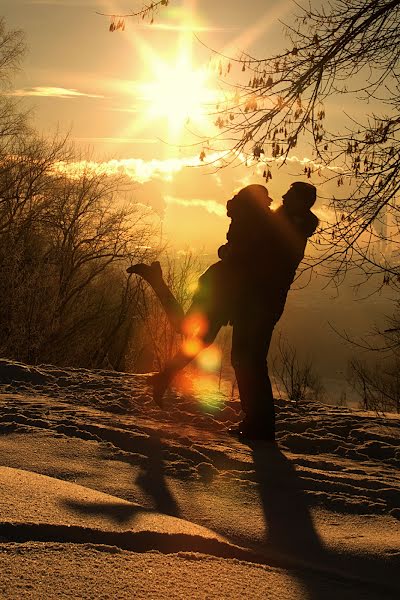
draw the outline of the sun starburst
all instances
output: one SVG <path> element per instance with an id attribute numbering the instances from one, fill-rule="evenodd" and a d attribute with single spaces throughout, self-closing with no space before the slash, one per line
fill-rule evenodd
<path id="1" fill-rule="evenodd" d="M 177 58 L 175 62 L 169 63 L 155 57 L 149 66 L 152 75 L 150 80 L 139 85 L 140 96 L 146 104 L 146 113 L 148 118 L 153 121 L 159 119 L 167 121 L 169 132 L 175 136 L 180 133 L 185 125 L 190 123 L 199 126 L 205 126 L 207 122 L 207 114 L 215 100 L 216 94 L 209 86 L 209 71 L 205 68 L 195 69 L 191 63 L 190 56 L 182 52 Z"/>

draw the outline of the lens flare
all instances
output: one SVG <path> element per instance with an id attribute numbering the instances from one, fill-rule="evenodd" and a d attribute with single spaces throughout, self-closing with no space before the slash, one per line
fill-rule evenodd
<path id="1" fill-rule="evenodd" d="M 218 378 L 213 375 L 199 375 L 193 382 L 193 390 L 196 397 L 203 412 L 214 414 L 222 410 L 225 405 L 225 396 L 219 391 Z"/>
<path id="2" fill-rule="evenodd" d="M 181 393 L 196 402 L 199 409 L 202 413 L 214 415 L 224 409 L 226 400 L 226 395 L 220 391 L 219 378 L 215 375 L 202 373 L 197 367 L 193 366 L 187 371 L 178 373 L 174 380 L 174 386 Z"/>
<path id="3" fill-rule="evenodd" d="M 183 341 L 182 345 L 182 349 L 185 354 L 189 357 L 194 357 L 201 352 L 203 348 L 203 345 L 202 340 L 196 337 L 192 337 L 194 338 L 188 338 Z"/>
<path id="4" fill-rule="evenodd" d="M 182 331 L 185 336 L 190 337 L 202 337 L 207 332 L 208 328 L 208 320 L 203 313 L 198 312 L 187 316 L 184 321 L 182 327 Z"/>
<path id="5" fill-rule="evenodd" d="M 193 379 L 189 373 L 185 372 L 181 372 L 177 374 L 174 380 L 174 387 L 180 391 L 184 396 L 193 396 Z"/>
<path id="6" fill-rule="evenodd" d="M 218 371 L 221 365 L 221 351 L 216 345 L 212 345 L 203 350 L 197 359 L 197 365 L 203 370 L 208 373 L 214 373 Z"/>

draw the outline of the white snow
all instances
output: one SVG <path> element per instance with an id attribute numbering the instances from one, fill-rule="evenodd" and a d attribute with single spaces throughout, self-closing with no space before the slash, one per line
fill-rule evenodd
<path id="1" fill-rule="evenodd" d="M 225 434 L 226 427 L 240 419 L 238 400 L 227 398 L 207 381 L 194 380 L 190 393 L 186 387 L 168 393 L 164 412 L 152 404 L 147 376 L 43 366 L 36 368 L 0 359 L 0 488 L 0 598 L 206 598 L 337 599 L 386 599 L 399 597 L 400 535 L 400 419 L 395 415 L 377 415 L 314 403 L 295 406 L 277 399 L 277 447 L 261 442 L 245 445 Z"/>

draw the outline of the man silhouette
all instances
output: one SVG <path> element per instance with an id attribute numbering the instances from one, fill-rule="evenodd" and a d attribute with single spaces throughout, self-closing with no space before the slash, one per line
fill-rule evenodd
<path id="1" fill-rule="evenodd" d="M 261 255 L 254 258 L 246 268 L 235 312 L 231 320 L 233 328 L 231 361 L 235 372 L 244 419 L 236 426 L 230 428 L 229 432 L 249 440 L 264 440 L 273 442 L 275 438 L 275 410 L 271 384 L 268 371 L 267 357 L 274 328 L 283 312 L 288 292 L 295 276 L 296 270 L 304 256 L 307 240 L 315 231 L 318 225 L 318 219 L 310 210 L 316 199 L 316 188 L 310 184 L 296 181 L 283 196 L 283 203 L 272 215 L 273 230 L 269 232 L 270 237 L 260 249 Z"/>
<path id="2" fill-rule="evenodd" d="M 275 410 L 267 364 L 267 356 L 274 327 L 283 312 L 287 294 L 298 266 L 303 257 L 307 239 L 315 231 L 319 220 L 310 210 L 316 199 L 316 188 L 308 183 L 295 182 L 284 195 L 282 206 L 275 211 L 269 210 L 271 200 L 265 187 L 260 185 L 251 185 L 244 188 L 227 203 L 227 211 L 232 220 L 227 236 L 228 242 L 219 249 L 220 262 L 213 265 L 199 279 L 199 289 L 186 316 L 164 281 L 159 263 L 133 265 L 127 271 L 142 276 L 153 287 L 173 325 L 178 331 L 191 335 L 184 326 L 189 322 L 191 328 L 203 329 L 198 335 L 202 342 L 196 346 L 201 349 L 213 342 L 221 326 L 229 321 L 233 327 L 231 361 L 235 371 L 244 418 L 237 426 L 230 428 L 229 432 L 245 439 L 275 441 Z M 181 349 L 162 371 L 153 378 L 153 398 L 161 407 L 163 394 L 176 373 L 190 362 L 194 356 Z M 206 325 L 202 328 L 201 317 Z"/>

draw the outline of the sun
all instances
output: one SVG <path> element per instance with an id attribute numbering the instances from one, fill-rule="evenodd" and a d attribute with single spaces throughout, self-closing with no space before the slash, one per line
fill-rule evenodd
<path id="1" fill-rule="evenodd" d="M 174 63 L 169 64 L 160 59 L 153 59 L 150 69 L 153 76 L 151 80 L 140 85 L 140 95 L 146 106 L 147 118 L 153 121 L 160 119 L 166 121 L 170 132 L 175 135 L 181 132 L 186 124 L 205 125 L 207 121 L 207 115 L 215 100 L 216 95 L 209 85 L 209 71 L 205 68 L 195 69 L 191 63 L 190 57 L 182 52 Z"/>

